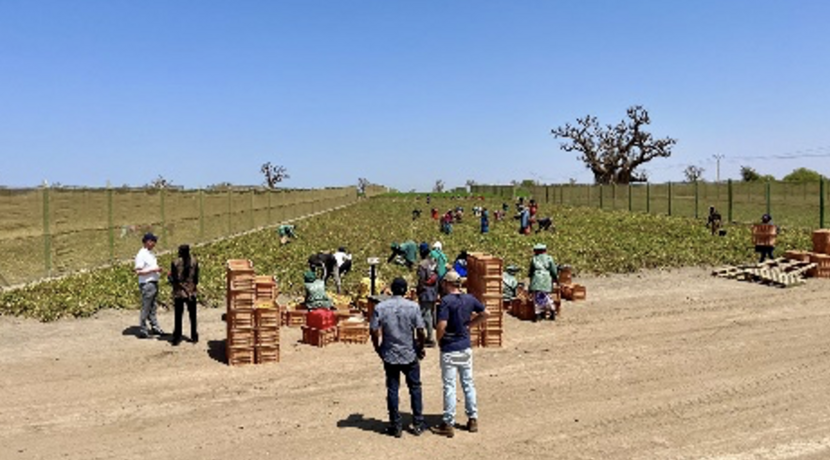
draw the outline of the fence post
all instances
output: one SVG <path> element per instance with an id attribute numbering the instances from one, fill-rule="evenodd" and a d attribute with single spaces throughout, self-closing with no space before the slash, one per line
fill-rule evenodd
<path id="1" fill-rule="evenodd" d="M 646 210 L 647 214 L 650 214 L 650 183 L 646 183 Z"/>
<path id="2" fill-rule="evenodd" d="M 733 190 L 732 181 L 730 178 L 727 182 L 728 194 L 728 223 L 733 223 Z"/>
<path id="3" fill-rule="evenodd" d="M 561 206 L 564 202 L 564 192 L 565 186 L 564 184 L 560 186 L 560 204 Z M 569 197 L 570 195 L 571 191 L 570 193 L 569 191 Z"/>
<path id="4" fill-rule="evenodd" d="M 627 188 L 628 186 L 628 211 L 631 212 L 632 212 L 632 189 L 631 184 L 629 181 Z"/>
<path id="5" fill-rule="evenodd" d="M 254 210 L 254 206 L 255 192 L 253 188 L 250 191 L 250 228 L 251 230 L 255 228 Z"/>
<path id="6" fill-rule="evenodd" d="M 612 182 L 612 209 L 616 210 L 617 187 L 615 181 L 613 184 Z"/>
<path id="7" fill-rule="evenodd" d="M 771 182 L 767 180 L 765 189 L 766 203 L 766 214 L 771 214 Z"/>
<path id="8" fill-rule="evenodd" d="M 672 183 L 668 182 L 668 210 L 668 216 L 672 216 Z"/>
<path id="9" fill-rule="evenodd" d="M 695 180 L 694 184 L 695 200 L 695 206 L 694 215 L 695 219 L 698 219 L 699 215 L 699 209 L 698 211 L 699 203 L 699 181 Z"/>
<path id="10" fill-rule="evenodd" d="M 114 251 L 114 237 L 113 214 L 113 191 L 108 180 L 107 187 L 107 193 L 108 215 L 108 228 L 109 250 L 109 254 L 110 262 L 113 262 L 115 260 Z"/>
<path id="11" fill-rule="evenodd" d="M 550 202 L 549 193 L 549 187 L 547 184 L 545 187 L 545 192 L 546 198 L 545 200 L 546 204 Z"/>
<path id="12" fill-rule="evenodd" d="M 199 230 L 200 240 L 204 241 L 204 210 L 203 197 L 204 193 L 203 189 L 199 189 Z"/>
<path id="13" fill-rule="evenodd" d="M 590 200 L 591 202 L 591 192 L 592 186 L 589 184 L 587 184 L 586 188 L 588 193 L 587 195 L 587 199 L 586 206 L 590 206 L 591 205 Z"/>
<path id="14" fill-rule="evenodd" d="M 267 226 L 270 226 L 272 223 L 272 190 L 268 189 L 267 192 L 267 207 L 268 205 L 267 212 Z"/>
<path id="15" fill-rule="evenodd" d="M 231 235 L 232 233 L 232 191 L 229 187 L 228 192 L 228 198 L 227 203 L 228 211 L 227 209 L 228 219 L 228 230 L 227 235 Z"/>
<path id="16" fill-rule="evenodd" d="M 166 239 L 166 226 L 165 203 L 165 189 L 161 187 L 160 192 L 160 200 L 161 222 L 161 234 L 162 234 L 161 238 L 163 242 L 162 247 L 170 247 Z"/>
<path id="17" fill-rule="evenodd" d="M 602 209 L 603 209 L 604 194 L 603 189 L 603 185 L 601 184 L 599 184 L 599 208 Z"/>
<path id="18" fill-rule="evenodd" d="M 824 178 L 820 178 L 820 211 L 819 215 L 820 219 L 820 228 L 825 228 L 825 182 Z"/>
<path id="19" fill-rule="evenodd" d="M 48 182 L 44 181 L 42 196 L 43 194 L 43 225 L 44 247 L 44 263 L 47 277 L 51 276 L 52 265 L 51 246 L 50 218 L 49 205 L 49 187 Z"/>

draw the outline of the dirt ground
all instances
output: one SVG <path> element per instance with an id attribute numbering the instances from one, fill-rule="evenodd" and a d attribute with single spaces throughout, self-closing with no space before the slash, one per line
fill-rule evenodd
<path id="1" fill-rule="evenodd" d="M 89 319 L 44 323 L 0 317 L 0 459 L 178 458 L 183 459 L 325 458 L 329 460 L 370 458 L 423 459 L 427 458 L 680 459 L 830 459 L 830 336 L 829 281 L 811 279 L 807 285 L 787 290 L 712 278 L 702 268 L 587 279 L 589 301 L 564 305 L 561 319 L 539 325 L 507 317 L 505 348 L 477 350 L 474 355 L 480 414 L 480 433 L 457 432 L 452 440 L 425 433 L 419 438 L 407 433 L 399 440 L 380 434 L 386 419 L 382 365 L 369 345 L 335 344 L 324 349 L 298 344 L 300 330 L 283 328 L 281 364 L 233 368 L 223 364 L 224 325 L 217 310 L 200 311 L 202 342 L 173 348 L 164 340 L 139 340 L 130 334 L 139 313 L 108 311 Z M 435 350 L 421 363 L 427 421 L 439 423 L 441 411 L 440 374 Z M 161 314 L 162 325 L 172 330 L 172 312 Z M 408 393 L 401 391 L 402 408 L 408 420 Z"/>

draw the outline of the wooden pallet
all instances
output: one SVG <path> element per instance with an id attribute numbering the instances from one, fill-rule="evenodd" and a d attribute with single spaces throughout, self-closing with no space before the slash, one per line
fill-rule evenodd
<path id="1" fill-rule="evenodd" d="M 779 258 L 752 265 L 745 265 L 721 267 L 712 271 L 712 275 L 725 278 L 761 283 L 781 287 L 790 287 L 803 284 L 806 272 L 816 267 L 817 264 L 783 258 Z"/>

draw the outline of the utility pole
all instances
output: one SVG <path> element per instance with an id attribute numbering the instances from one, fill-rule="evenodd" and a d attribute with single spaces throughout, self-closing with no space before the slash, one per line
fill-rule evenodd
<path id="1" fill-rule="evenodd" d="M 716 182 L 720 183 L 720 160 L 724 158 L 724 154 L 716 154 L 712 156 L 716 161 Z"/>

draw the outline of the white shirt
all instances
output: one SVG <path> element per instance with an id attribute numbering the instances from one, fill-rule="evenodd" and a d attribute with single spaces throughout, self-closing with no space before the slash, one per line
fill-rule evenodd
<path id="1" fill-rule="evenodd" d="M 156 256 L 146 248 L 142 247 L 135 258 L 135 270 L 142 270 L 159 268 Z M 159 282 L 160 275 L 157 271 L 152 273 L 137 276 L 140 284 L 152 281 Z"/>
<path id="2" fill-rule="evenodd" d="M 350 260 L 352 259 L 352 255 L 344 252 L 335 252 L 333 255 L 336 261 L 337 265 L 338 268 L 343 265 L 343 264 L 346 260 Z"/>

